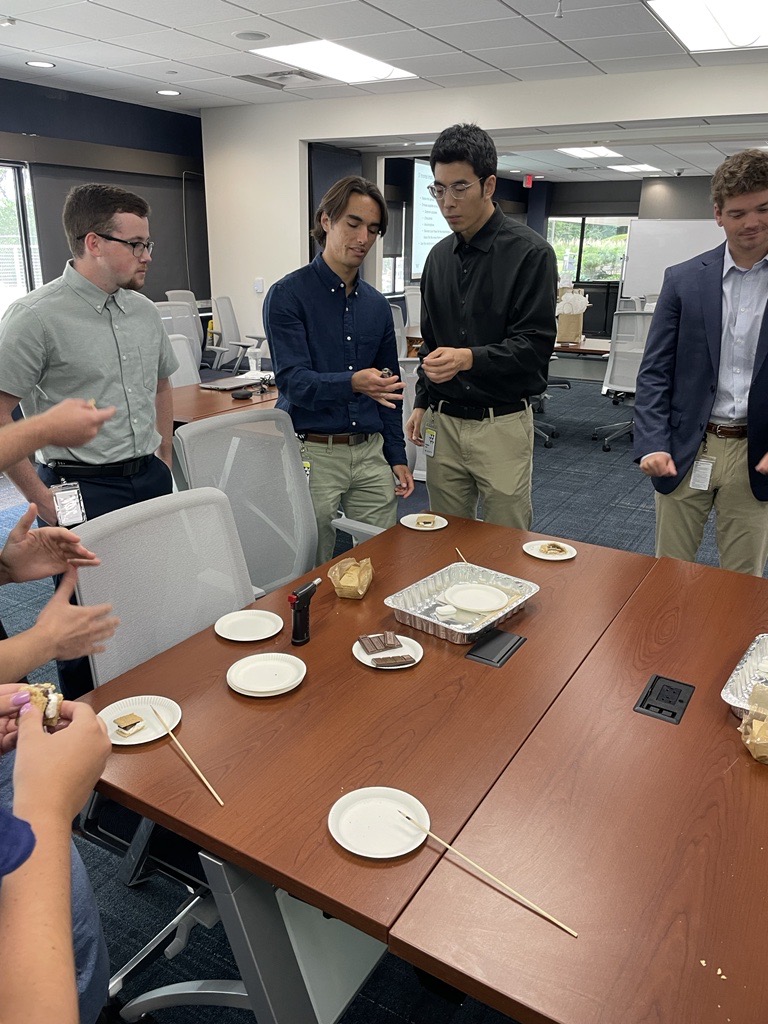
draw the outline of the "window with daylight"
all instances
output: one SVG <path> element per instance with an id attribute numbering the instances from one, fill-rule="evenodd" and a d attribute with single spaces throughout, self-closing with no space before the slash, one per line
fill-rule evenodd
<path id="1" fill-rule="evenodd" d="M 20 165 L 0 163 L 0 316 L 12 302 L 42 284 L 42 279 L 29 176 L 26 168 Z"/>
<path id="2" fill-rule="evenodd" d="M 583 282 L 619 280 L 626 248 L 630 217 L 599 217 L 559 217 L 549 219 L 547 237 L 556 252 L 560 276 Z"/>

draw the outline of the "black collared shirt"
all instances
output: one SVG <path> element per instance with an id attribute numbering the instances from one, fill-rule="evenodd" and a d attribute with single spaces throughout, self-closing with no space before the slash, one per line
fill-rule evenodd
<path id="1" fill-rule="evenodd" d="M 469 406 L 490 407 L 507 404 L 544 392 L 556 334 L 557 265 L 554 251 L 540 234 L 506 217 L 496 203 L 493 215 L 467 244 L 458 233 L 443 239 L 429 252 L 421 281 L 422 305 L 421 318 L 422 356 L 438 347 L 472 348 L 474 366 L 447 382 L 436 386 L 419 370 L 416 407 L 425 408 L 432 402 L 443 400 Z"/>

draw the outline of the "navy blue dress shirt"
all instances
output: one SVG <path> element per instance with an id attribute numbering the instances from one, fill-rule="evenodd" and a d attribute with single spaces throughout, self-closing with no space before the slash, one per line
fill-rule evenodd
<path id="1" fill-rule="evenodd" d="M 407 464 L 403 432 L 401 403 L 389 410 L 367 396 L 352 391 L 352 374 L 361 369 L 387 367 L 399 375 L 397 348 L 391 312 L 385 296 L 359 278 L 348 296 L 345 285 L 319 254 L 312 263 L 284 277 L 269 290 L 264 307 L 264 321 L 280 396 L 276 405 L 290 414 L 296 433 L 342 434 L 347 433 L 382 433 L 383 453 L 390 466 Z"/>

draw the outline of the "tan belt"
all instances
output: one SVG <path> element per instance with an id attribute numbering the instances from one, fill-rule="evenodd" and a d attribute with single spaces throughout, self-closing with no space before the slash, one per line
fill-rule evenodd
<path id="1" fill-rule="evenodd" d="M 747 425 L 738 425 L 718 424 L 709 422 L 706 427 L 706 432 L 721 438 L 731 438 L 738 439 L 747 437 Z"/>

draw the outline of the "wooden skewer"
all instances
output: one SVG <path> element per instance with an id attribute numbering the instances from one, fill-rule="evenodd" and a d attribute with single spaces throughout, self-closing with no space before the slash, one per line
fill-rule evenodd
<path id="1" fill-rule="evenodd" d="M 578 933 L 573 930 L 513 889 L 505 883 L 459 851 L 453 846 L 433 833 L 403 811 L 398 809 L 400 814 L 428 836 L 469 864 L 484 875 L 499 885 L 525 906 L 546 919 L 574 937 L 578 937 Z"/>
<path id="2" fill-rule="evenodd" d="M 156 708 L 152 705 L 152 710 L 169 736 L 189 765 L 221 806 L 224 806 L 224 802 L 211 785 L 169 727 Z"/>
<path id="3" fill-rule="evenodd" d="M 467 563 L 467 559 L 463 556 L 462 552 L 456 547 L 455 549 L 460 558 L 466 563 Z"/>

